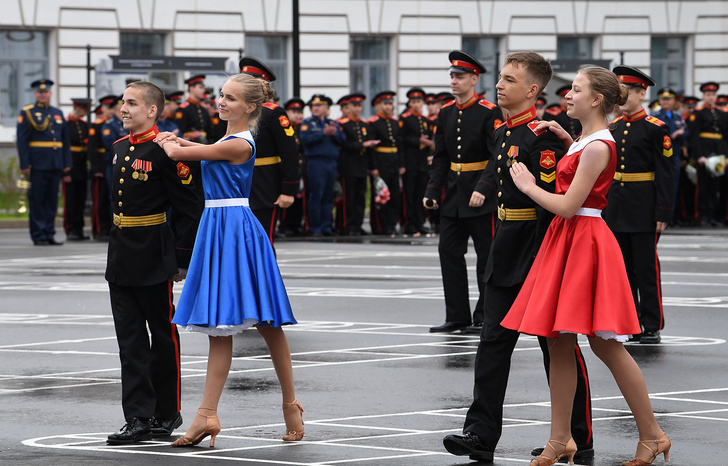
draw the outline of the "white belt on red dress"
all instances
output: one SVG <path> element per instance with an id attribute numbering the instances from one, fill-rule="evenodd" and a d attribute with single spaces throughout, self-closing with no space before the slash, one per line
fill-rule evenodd
<path id="1" fill-rule="evenodd" d="M 601 218 L 602 209 L 587 208 L 583 207 L 577 211 L 575 215 L 580 216 L 596 217 Z"/>
<path id="2" fill-rule="evenodd" d="M 205 208 L 224 207 L 236 206 L 240 206 L 249 207 L 249 198 L 229 198 L 227 199 L 205 199 Z"/>

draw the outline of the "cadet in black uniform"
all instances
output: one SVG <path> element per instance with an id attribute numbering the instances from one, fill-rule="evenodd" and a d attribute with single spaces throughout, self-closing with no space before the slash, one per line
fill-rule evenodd
<path id="1" fill-rule="evenodd" d="M 35 93 L 36 103 L 27 106 L 22 109 L 17 121 L 17 147 L 21 173 L 30 180 L 31 185 L 28 191 L 29 217 L 30 236 L 35 245 L 61 245 L 55 239 L 55 218 L 57 211 L 59 186 L 62 178 L 70 175 L 72 164 L 69 136 L 62 111 L 50 105 L 51 86 L 55 83 L 48 79 L 40 79 L 30 84 Z"/>
<path id="2" fill-rule="evenodd" d="M 175 114 L 174 122 L 178 127 L 180 131 L 180 135 L 187 139 L 195 142 L 206 143 L 208 135 L 211 131 L 212 127 L 210 116 L 208 112 L 201 104 L 205 94 L 205 87 L 204 85 L 205 75 L 195 75 L 185 81 L 188 87 L 189 98 L 180 105 Z"/>
<path id="3" fill-rule="evenodd" d="M 394 116 L 394 98 L 396 94 L 392 91 L 383 91 L 374 96 L 372 103 L 377 112 L 368 122 L 371 138 L 380 141 L 373 149 L 372 177 L 380 176 L 387 186 L 390 193 L 389 201 L 383 204 L 376 204 L 373 192 L 371 198 L 370 220 L 373 233 L 388 235 L 393 237 L 396 233 L 396 228 L 399 218 L 402 201 L 399 185 L 401 176 L 404 172 L 404 165 L 402 155 L 399 149 L 400 144 L 399 135 L 399 125 L 397 120 Z"/>
<path id="4" fill-rule="evenodd" d="M 486 169 L 495 149 L 494 135 L 495 105 L 487 101 L 479 99 L 474 89 L 480 75 L 486 71 L 482 64 L 465 52 L 453 51 L 449 53 L 451 88 L 457 99 L 443 105 L 434 124 L 436 128 L 434 133 L 436 146 L 423 203 L 428 209 L 439 208 L 440 216 L 440 229 L 439 252 L 446 307 L 445 324 L 430 328 L 430 332 L 449 332 L 463 330 L 474 323 L 473 331 L 479 331 L 482 325 L 484 299 L 483 290 L 485 265 L 494 226 L 495 197 L 492 193 L 494 186 L 492 178 L 488 180 Z M 472 238 L 477 256 L 476 274 L 480 294 L 472 317 L 469 297 L 467 268 L 465 259 L 469 238 Z M 440 198 L 443 188 L 445 193 L 441 207 Z"/>
<path id="5" fill-rule="evenodd" d="M 257 151 L 250 197 L 250 205 L 251 209 L 269 235 L 272 244 L 273 236 L 280 209 L 288 208 L 292 204 L 299 189 L 299 163 L 298 150 L 294 137 L 295 132 L 284 109 L 273 102 L 264 103 L 255 134 L 255 139 Z M 275 81 L 276 77 L 270 69 L 253 57 L 244 57 L 238 62 L 242 72 L 263 78 L 269 82 Z"/>
<path id="6" fill-rule="evenodd" d="M 571 88 L 571 84 L 568 84 L 557 89 L 556 92 L 560 99 L 560 104 L 553 104 L 546 107 L 543 119 L 547 121 L 555 121 L 563 128 L 567 131 L 574 140 L 581 134 L 581 124 L 578 119 L 574 119 L 569 117 L 566 112 L 566 101 L 565 97 Z"/>
<path id="7" fill-rule="evenodd" d="M 95 121 L 89 126 L 87 149 L 88 158 L 90 165 L 90 173 L 92 178 L 91 187 L 92 204 L 91 209 L 91 229 L 93 240 L 108 241 L 108 237 L 111 226 L 111 213 L 109 193 L 111 189 L 108 184 L 109 180 L 106 175 L 107 171 L 107 154 L 102 134 L 106 118 L 104 114 L 104 106 L 119 98 L 113 95 L 105 104 L 103 98 L 94 110 L 96 117 Z"/>
<path id="8" fill-rule="evenodd" d="M 660 272 L 656 246 L 660 236 L 670 221 L 672 213 L 674 182 L 673 148 L 667 125 L 656 117 L 648 116 L 642 104 L 648 86 L 654 86 L 655 82 L 646 74 L 635 68 L 627 66 L 616 66 L 613 71 L 629 90 L 628 100 L 621 108 L 623 115 L 610 124 L 610 130 L 615 140 L 618 159 L 617 169 L 607 197 L 608 205 L 604 212 L 603 217 L 615 235 L 623 254 L 627 274 L 634 293 L 635 303 L 643 333 L 639 339 L 640 343 L 660 343 L 660 330 L 664 328 Z"/>
<path id="9" fill-rule="evenodd" d="M 64 226 L 68 240 L 73 241 L 90 239 L 83 231 L 84 223 L 84 216 L 88 187 L 88 164 L 87 149 L 89 125 L 83 118 L 89 114 L 91 100 L 86 98 L 72 99 L 73 109 L 69 115 L 66 123 L 68 128 L 73 164 L 70 174 L 70 180 L 64 183 Z"/>
<path id="10" fill-rule="evenodd" d="M 125 444 L 151 439 L 153 435 L 168 436 L 183 422 L 180 413 L 180 351 L 178 330 L 171 322 L 174 312 L 172 281 L 183 280 L 190 260 L 203 201 L 193 186 L 202 180 L 193 178 L 185 163 L 172 161 L 153 140 L 158 132 L 155 124 L 164 107 L 164 93 L 152 83 L 138 81 L 130 84 L 123 96 L 124 127 L 131 133 L 113 144 L 114 169 L 112 206 L 114 213 L 114 225 L 110 234 L 105 278 L 109 284 L 112 310 L 121 363 L 122 403 L 126 423 L 119 432 L 109 435 L 107 444 Z M 174 229 L 170 225 L 166 216 L 171 206 L 173 219 Z M 151 346 L 147 327 L 151 335 Z"/>
<path id="11" fill-rule="evenodd" d="M 565 152 L 562 142 L 553 134 L 547 131 L 535 132 L 537 124 L 534 102 L 553 74 L 550 64 L 541 56 L 533 52 L 520 52 L 507 55 L 497 86 L 499 105 L 508 111 L 510 117 L 495 133 L 497 155 L 491 168 L 497 186 L 495 195 L 498 205 L 498 218 L 485 272 L 485 302 L 484 322 L 475 362 L 475 376 L 474 399 L 466 415 L 462 435 L 448 435 L 442 440 L 446 449 L 454 455 L 469 455 L 471 459 L 490 462 L 502 432 L 503 404 L 509 375 L 511 355 L 519 337 L 518 332 L 504 328 L 500 324 L 518 295 L 553 215 L 538 205 L 516 187 L 510 175 L 510 167 L 514 161 L 523 162 L 535 178 L 538 186 L 552 193 L 555 189 L 556 163 Z M 591 410 L 584 358 L 577 344 L 575 351 L 577 362 L 577 387 L 572 418 L 572 435 L 579 448 L 576 459 L 583 460 L 593 457 L 591 422 Z M 549 359 L 545 338 L 539 338 L 548 375 Z M 544 449 L 534 449 L 532 454 L 539 455 Z"/>
<path id="12" fill-rule="evenodd" d="M 305 228 L 302 223 L 304 219 L 305 207 L 305 190 L 301 180 L 298 191 L 295 195 L 293 204 L 286 209 L 282 210 L 281 214 L 279 231 L 286 236 L 297 236 L 305 233 Z M 305 106 L 305 102 L 301 99 L 295 97 L 285 102 L 284 107 L 290 124 L 294 129 L 294 138 L 298 152 L 299 179 L 304 180 L 303 167 L 304 157 L 302 144 L 300 138 L 300 125 L 304 118 L 303 110 Z"/>
<path id="13" fill-rule="evenodd" d="M 698 173 L 697 184 L 697 194 L 698 220 L 701 226 L 720 225 L 725 219 L 720 217 L 718 198 L 721 180 L 717 177 L 713 177 L 705 165 L 706 159 L 712 155 L 728 155 L 728 142 L 723 133 L 728 127 L 728 115 L 715 107 L 719 85 L 715 82 L 708 82 L 701 85 L 700 89 L 703 93 L 703 105 L 697 108 L 687 119 L 690 145 L 690 156 L 696 160 Z M 722 179 L 726 179 L 725 174 Z"/>
<path id="14" fill-rule="evenodd" d="M 361 119 L 361 112 L 366 96 L 360 93 L 355 93 L 348 96 L 348 104 L 349 108 L 348 117 L 341 120 L 341 127 L 346 137 L 346 141 L 341 150 L 338 169 L 341 177 L 344 199 L 344 214 L 345 232 L 349 235 L 358 236 L 366 233 L 362 228 L 365 213 L 367 176 L 373 165 L 370 148 L 377 145 L 381 141 L 371 138 L 371 132 L 366 122 Z"/>
<path id="15" fill-rule="evenodd" d="M 405 171 L 403 175 L 403 184 L 405 201 L 403 211 L 404 233 L 418 236 L 432 232 L 425 227 L 426 215 L 426 210 L 422 203 L 422 199 L 427 188 L 429 163 L 428 159 L 436 146 L 432 137 L 431 122 L 422 113 L 422 108 L 424 104 L 425 92 L 420 88 L 412 88 L 407 92 L 408 102 L 408 108 L 400 117 L 399 124 Z"/>

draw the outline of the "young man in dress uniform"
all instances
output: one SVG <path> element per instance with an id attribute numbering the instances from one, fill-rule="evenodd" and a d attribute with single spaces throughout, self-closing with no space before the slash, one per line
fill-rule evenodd
<path id="1" fill-rule="evenodd" d="M 658 101 L 660 105 L 660 110 L 654 114 L 654 117 L 659 119 L 665 123 L 668 127 L 673 149 L 673 162 L 675 165 L 673 204 L 672 216 L 670 222 L 670 226 L 675 223 L 676 217 L 681 169 L 681 165 L 687 164 L 687 158 L 683 150 L 683 145 L 688 141 L 688 134 L 686 125 L 679 112 L 675 111 L 676 92 L 667 86 L 658 91 Z"/>
<path id="2" fill-rule="evenodd" d="M 51 86 L 55 83 L 48 79 L 39 79 L 30 84 L 34 91 L 36 102 L 23 108 L 17 120 L 17 148 L 21 173 L 29 180 L 31 184 L 27 194 L 28 198 L 30 235 L 34 245 L 61 245 L 55 239 L 55 219 L 57 211 L 59 186 L 62 178 L 70 176 L 72 161 L 68 129 L 62 111 L 50 105 Z"/>
<path id="3" fill-rule="evenodd" d="M 403 183 L 405 203 L 403 211 L 404 233 L 418 237 L 422 234 L 432 233 L 425 226 L 427 212 L 421 201 L 427 188 L 429 163 L 428 159 L 435 147 L 432 135 L 431 123 L 421 111 L 424 105 L 425 93 L 421 88 L 412 88 L 406 94 L 408 98 L 407 109 L 400 117 L 399 124 L 405 171 L 403 175 Z"/>
<path id="4" fill-rule="evenodd" d="M 70 180 L 64 182 L 64 223 L 67 239 L 71 241 L 86 240 L 90 237 L 83 233 L 84 222 L 84 216 L 88 187 L 88 162 L 87 149 L 89 126 L 87 121 L 83 120 L 89 113 L 91 100 L 87 98 L 72 99 L 73 109 L 69 115 L 66 123 L 68 128 L 73 164 L 70 174 Z"/>
<path id="5" fill-rule="evenodd" d="M 91 210 L 91 230 L 93 239 L 99 241 L 108 241 L 108 237 L 111 226 L 112 215 L 110 205 L 110 195 L 111 187 L 109 186 L 111 179 L 107 174 L 107 166 L 113 167 L 111 160 L 113 156 L 107 153 L 103 139 L 103 125 L 107 122 L 106 106 L 117 101 L 119 96 L 104 96 L 100 101 L 94 112 L 96 119 L 89 127 L 89 133 L 87 147 L 88 158 L 90 164 L 92 205 Z"/>
<path id="6" fill-rule="evenodd" d="M 494 187 L 492 179 L 488 179 L 486 170 L 495 148 L 494 136 L 495 104 L 479 99 L 474 89 L 480 75 L 486 71 L 482 64 L 463 51 L 453 51 L 449 54 L 451 87 L 456 99 L 443 105 L 435 122 L 435 151 L 424 196 L 421 201 L 426 208 L 440 211 L 440 226 L 439 253 L 446 307 L 445 324 L 430 328 L 429 332 L 450 332 L 464 330 L 472 325 L 471 332 L 479 332 L 483 321 L 483 278 L 494 225 L 495 197 L 490 194 Z M 473 239 L 477 259 L 476 272 L 479 296 L 472 318 L 469 297 L 466 258 L 469 238 Z M 441 204 L 441 194 L 444 189 L 445 194 Z"/>
<path id="7" fill-rule="evenodd" d="M 728 115 L 715 107 L 719 85 L 715 82 L 708 82 L 701 85 L 700 89 L 703 94 L 703 105 L 697 108 L 687 119 L 687 123 L 690 134 L 690 143 L 691 157 L 696 159 L 698 175 L 697 180 L 698 219 L 701 226 L 721 225 L 725 219 L 725 212 L 722 217 L 717 205 L 720 188 L 721 179 L 726 180 L 726 174 L 719 178 L 713 177 L 705 165 L 707 157 L 714 155 L 728 155 L 728 142 L 723 133 L 728 126 Z"/>
<path id="8" fill-rule="evenodd" d="M 496 87 L 499 105 L 508 111 L 509 117 L 495 132 L 496 150 L 491 169 L 495 182 L 494 197 L 498 204 L 498 219 L 485 271 L 486 297 L 483 326 L 475 362 L 475 376 L 474 399 L 467 413 L 462 435 L 448 435 L 442 440 L 446 449 L 454 455 L 467 455 L 478 461 L 492 462 L 494 452 L 502 432 L 503 405 L 509 374 L 511 356 L 520 334 L 500 325 L 519 292 L 535 257 L 553 215 L 539 206 L 517 188 L 510 176 L 510 167 L 515 160 L 526 164 L 541 188 L 554 192 L 557 162 L 565 152 L 562 142 L 550 131 L 534 131 L 540 120 L 536 119 L 535 101 L 554 73 L 549 63 L 539 54 L 532 52 L 517 52 L 507 56 Z M 579 448 L 576 457 L 577 461 L 583 461 L 593 457 L 591 425 L 591 408 L 584 359 L 576 344 L 577 374 L 577 388 L 572 419 L 572 435 Z M 539 338 L 548 377 L 549 359 L 546 338 Z M 543 452 L 543 448 L 532 451 L 535 456 Z"/>
<path id="9" fill-rule="evenodd" d="M 299 183 L 299 191 L 295 194 L 293 204 L 281 212 L 279 231 L 285 236 L 297 236 L 305 233 L 306 229 L 303 223 L 305 215 L 305 190 L 302 183 Z M 284 103 L 284 108 L 290 124 L 294 129 L 294 138 L 298 152 L 298 172 L 299 178 L 303 180 L 303 167 L 304 160 L 303 147 L 300 138 L 300 126 L 304 118 L 304 111 L 305 103 L 302 99 L 293 97 Z"/>
<path id="10" fill-rule="evenodd" d="M 164 107 L 164 93 L 156 86 L 147 82 L 138 81 L 130 84 L 124 93 L 121 111 L 125 129 L 131 133 L 116 142 L 112 147 L 114 164 L 112 205 L 114 217 L 109 243 L 105 278 L 109 283 L 112 311 L 121 361 L 122 405 L 126 422 L 120 431 L 108 436 L 107 443 L 114 445 L 127 444 L 150 439 L 154 436 L 169 436 L 182 422 L 180 411 L 180 348 L 177 328 L 171 322 L 174 312 L 172 283 L 184 279 L 191 255 L 203 202 L 193 187 L 202 180 L 194 178 L 185 163 L 172 161 L 153 140 L 158 132 L 155 124 Z M 172 218 L 166 218 L 171 206 Z M 151 346 L 147 329 L 151 335 Z"/>
<path id="11" fill-rule="evenodd" d="M 294 202 L 294 196 L 299 192 L 299 158 L 294 136 L 295 131 L 283 108 L 272 102 L 262 104 L 262 112 L 257 124 L 258 129 L 255 137 L 256 147 L 256 154 L 250 198 L 251 209 L 266 231 L 272 244 L 275 227 L 281 209 L 286 209 Z M 269 82 L 275 81 L 276 77 L 270 69 L 254 57 L 243 57 L 239 63 L 241 72 L 262 78 Z"/>
<path id="12" fill-rule="evenodd" d="M 556 94 L 560 100 L 560 104 L 553 104 L 545 108 L 544 120 L 548 121 L 552 120 L 556 122 L 569 133 L 574 141 L 581 133 L 582 128 L 579 120 L 569 117 L 566 112 L 566 95 L 571 89 L 571 83 L 563 86 L 556 90 Z"/>
<path id="13" fill-rule="evenodd" d="M 399 220 L 402 201 L 399 188 L 400 177 L 405 171 L 402 155 L 399 149 L 401 142 L 399 138 L 399 125 L 394 113 L 394 98 L 396 94 L 392 91 L 382 91 L 372 98 L 372 104 L 377 113 L 367 121 L 372 139 L 381 141 L 373 147 L 372 177 L 380 176 L 387 186 L 390 193 L 389 201 L 381 205 L 376 205 L 374 192 L 371 197 L 370 220 L 373 233 L 382 234 L 394 237 L 396 233 L 396 226 Z"/>
<path id="14" fill-rule="evenodd" d="M 339 124 L 327 118 L 329 103 L 325 96 L 316 93 L 307 104 L 310 108 L 312 116 L 303 120 L 300 132 L 301 140 L 306 157 L 307 189 L 307 215 L 310 233 L 315 236 L 333 236 L 332 223 L 332 214 L 337 165 L 339 156 L 339 146 L 344 144 L 345 138 Z"/>
<path id="15" fill-rule="evenodd" d="M 189 77 L 184 83 L 188 85 L 188 99 L 180 105 L 175 113 L 174 122 L 179 128 L 181 136 L 188 140 L 207 144 L 208 140 L 208 135 L 211 131 L 212 127 L 210 116 L 207 110 L 201 105 L 205 95 L 205 90 L 204 81 L 206 76 L 202 74 Z"/>
<path id="16" fill-rule="evenodd" d="M 652 78 L 634 67 L 626 66 L 616 66 L 613 71 L 629 90 L 628 101 L 621 107 L 622 115 L 610 124 L 610 130 L 615 140 L 618 160 L 616 173 L 607 197 L 608 205 L 604 210 L 603 217 L 615 236 L 621 248 L 628 277 L 635 296 L 635 304 L 643 333 L 634 337 L 642 343 L 655 344 L 661 341 L 660 331 L 664 326 L 659 260 L 657 254 L 657 242 L 670 221 L 672 213 L 675 166 L 673 160 L 674 152 L 667 125 L 657 118 L 647 115 L 642 103 L 648 87 L 656 85 Z"/>
<path id="17" fill-rule="evenodd" d="M 379 140 L 371 139 L 371 132 L 366 122 L 361 119 L 361 114 L 366 95 L 359 93 L 353 93 L 348 96 L 349 108 L 348 117 L 342 120 L 341 127 L 347 141 L 342 145 L 338 168 L 341 179 L 344 197 L 344 219 L 346 235 L 358 236 L 366 233 L 362 228 L 365 213 L 367 176 L 373 165 L 370 148 L 379 144 Z"/>

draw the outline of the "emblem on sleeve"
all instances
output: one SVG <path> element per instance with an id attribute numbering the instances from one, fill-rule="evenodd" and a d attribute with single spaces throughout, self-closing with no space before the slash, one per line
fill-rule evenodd
<path id="1" fill-rule="evenodd" d="M 279 121 L 282 127 L 287 127 L 291 124 L 290 123 L 288 119 L 287 116 L 283 115 L 279 116 Z"/>
<path id="2" fill-rule="evenodd" d="M 177 175 L 181 178 L 186 178 L 190 175 L 190 170 L 188 166 L 181 162 L 180 162 L 176 165 L 177 171 Z"/>
<path id="3" fill-rule="evenodd" d="M 670 149 L 672 146 L 671 140 L 669 136 L 665 135 L 663 141 L 663 148 L 666 149 Z"/>
<path id="4" fill-rule="evenodd" d="M 286 136 L 290 137 L 293 136 L 295 131 L 294 128 L 289 126 L 290 127 L 285 128 L 284 131 L 286 135 Z"/>
<path id="5" fill-rule="evenodd" d="M 556 165 L 555 156 L 555 151 L 546 150 L 544 151 L 540 151 L 540 166 L 546 169 L 550 169 Z"/>

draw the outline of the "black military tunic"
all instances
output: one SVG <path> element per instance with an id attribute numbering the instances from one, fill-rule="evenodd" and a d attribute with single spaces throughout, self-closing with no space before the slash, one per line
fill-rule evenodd
<path id="1" fill-rule="evenodd" d="M 180 410 L 180 387 L 179 338 L 176 327 L 171 321 L 174 314 L 171 277 L 181 268 L 186 269 L 189 263 L 203 204 L 194 187 L 195 180 L 191 179 L 189 169 L 184 163 L 172 161 L 152 139 L 158 134 L 156 126 L 143 134 L 124 137 L 113 145 L 114 172 L 112 205 L 115 222 L 110 234 L 105 277 L 110 287 L 112 308 L 122 368 L 122 402 L 125 418 L 167 418 Z M 150 348 L 147 325 L 154 343 Z M 165 217 L 171 206 L 172 219 Z"/>
<path id="2" fill-rule="evenodd" d="M 482 323 L 484 299 L 483 289 L 485 265 L 493 231 L 493 213 L 495 209 L 494 184 L 486 169 L 495 150 L 494 133 L 496 114 L 495 105 L 473 94 L 472 98 L 461 105 L 452 101 L 442 107 L 436 120 L 434 134 L 436 146 L 425 193 L 425 197 L 439 202 L 443 188 L 445 192 L 439 211 L 441 222 L 439 248 L 446 307 L 446 321 L 467 324 L 472 322 Z M 473 238 L 477 259 L 476 271 L 479 295 L 474 314 L 471 319 L 467 274 L 464 258 L 470 237 Z M 474 191 L 486 196 L 484 204 L 479 207 L 470 207 L 469 202 Z"/>
<path id="3" fill-rule="evenodd" d="M 567 114 L 565 109 L 558 104 L 553 104 L 548 106 L 545 110 L 543 119 L 546 121 L 556 121 L 561 127 L 567 131 L 574 140 L 581 134 L 582 128 L 580 121 L 578 119 L 570 118 Z"/>
<path id="4" fill-rule="evenodd" d="M 615 140 L 617 153 L 617 171 L 607 196 L 608 204 L 603 215 L 605 220 L 619 242 L 623 255 L 628 276 L 633 289 L 638 291 L 635 295 L 635 302 L 641 325 L 645 331 L 654 332 L 664 328 L 664 321 L 661 298 L 660 270 L 656 247 L 659 236 L 656 232 L 656 222 L 670 223 L 672 213 L 674 186 L 674 174 L 673 151 L 667 124 L 658 119 L 647 115 L 644 109 L 634 115 L 623 115 L 610 124 L 610 129 Z"/>
<path id="5" fill-rule="evenodd" d="M 111 191 L 108 184 L 111 180 L 106 179 L 107 154 L 102 135 L 105 120 L 99 117 L 94 123 L 89 126 L 89 134 L 87 147 L 87 151 L 90 168 L 90 174 L 92 178 L 91 185 L 91 198 L 92 202 L 91 211 L 91 229 L 93 239 L 107 240 L 111 227 L 111 221 L 112 217 L 110 205 L 110 198 L 108 194 Z"/>
<path id="6" fill-rule="evenodd" d="M 89 126 L 86 121 L 70 116 L 66 123 L 69 135 L 71 155 L 72 155 L 71 181 L 64 184 L 64 228 L 69 239 L 83 239 L 84 214 L 87 194 L 88 168 L 88 160 L 87 149 Z"/>
<path id="7" fill-rule="evenodd" d="M 372 232 L 390 235 L 395 233 L 395 229 L 399 219 L 401 209 L 400 180 L 399 169 L 404 166 L 403 158 L 400 151 L 399 130 L 398 120 L 393 117 L 386 117 L 379 113 L 367 121 L 371 135 L 371 139 L 380 140 L 379 144 L 373 147 L 372 169 L 378 170 L 380 176 L 386 184 L 390 193 L 390 198 L 387 203 L 377 206 L 374 200 L 375 195 L 371 195 L 371 224 Z"/>
<path id="8" fill-rule="evenodd" d="M 295 142 L 294 135 L 295 131 L 290 122 L 284 109 L 276 104 L 272 103 L 263 103 L 262 112 L 257 124 L 258 129 L 255 135 L 256 149 L 256 157 L 250 197 L 250 207 L 268 234 L 272 244 L 273 240 L 273 233 L 278 213 L 275 203 L 280 195 L 295 196 L 299 190 L 299 166 L 298 149 Z"/>
<path id="9" fill-rule="evenodd" d="M 211 131 L 208 138 L 208 143 L 214 143 L 221 139 L 225 136 L 227 129 L 227 121 L 220 119 L 218 111 L 216 112 L 211 119 Z"/>
<path id="10" fill-rule="evenodd" d="M 432 152 L 430 147 L 420 142 L 422 136 L 432 139 L 431 123 L 426 116 L 407 110 L 400 117 L 399 123 L 400 127 L 400 137 L 405 169 L 403 180 L 405 202 L 403 217 L 405 233 L 412 234 L 425 233 L 424 226 L 426 218 L 426 211 L 421 201 L 424 195 L 429 177 L 428 172 L 429 168 L 428 159 Z"/>
<path id="11" fill-rule="evenodd" d="M 341 177 L 344 197 L 344 217 L 343 221 L 346 232 L 350 234 L 361 234 L 364 216 L 367 179 L 368 172 L 373 166 L 371 151 L 363 146 L 363 142 L 371 139 L 371 132 L 366 122 L 360 119 L 356 120 L 345 118 L 340 121 L 347 142 L 342 146 L 339 159 L 338 171 Z"/>
<path id="12" fill-rule="evenodd" d="M 175 114 L 174 118 L 174 122 L 179 128 L 181 136 L 194 141 L 203 143 L 207 143 L 207 139 L 212 130 L 212 122 L 208 111 L 200 105 L 189 99 L 180 105 Z M 199 131 L 200 135 L 194 134 Z"/>

